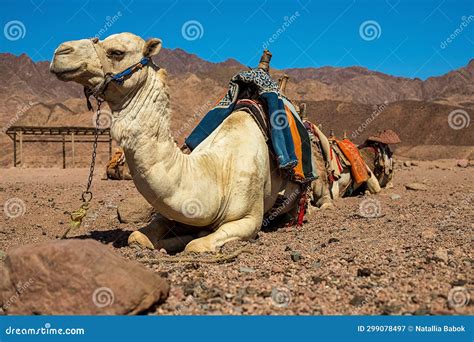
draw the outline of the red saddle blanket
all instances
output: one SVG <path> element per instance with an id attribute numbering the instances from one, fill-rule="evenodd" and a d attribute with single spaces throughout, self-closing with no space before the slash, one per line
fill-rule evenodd
<path id="1" fill-rule="evenodd" d="M 366 182 L 369 178 L 369 176 L 366 165 L 356 145 L 346 138 L 342 140 L 337 140 L 337 144 L 340 149 L 344 154 L 351 164 L 351 173 L 356 183 L 361 183 Z"/>

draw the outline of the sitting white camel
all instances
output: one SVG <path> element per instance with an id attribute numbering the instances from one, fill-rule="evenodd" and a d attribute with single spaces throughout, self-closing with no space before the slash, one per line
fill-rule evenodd
<path id="1" fill-rule="evenodd" d="M 149 248 L 165 248 L 170 229 L 178 225 L 192 236 L 180 236 L 180 241 L 186 241 L 186 251 L 202 252 L 213 251 L 229 241 L 250 239 L 256 236 L 261 226 L 264 215 L 274 206 L 279 194 L 284 194 L 288 200 L 278 214 L 284 214 L 296 208 L 300 186 L 281 174 L 269 153 L 269 149 L 258 126 L 252 117 L 245 111 L 235 111 L 190 154 L 184 154 L 178 147 L 170 134 L 170 104 L 165 70 L 159 68 L 149 59 L 160 51 L 163 43 L 158 38 L 146 41 L 130 32 L 110 36 L 102 41 L 87 39 L 65 42 L 56 49 L 50 69 L 60 80 L 77 82 L 107 101 L 112 111 L 111 135 L 124 150 L 133 180 L 138 190 L 160 215 L 150 225 L 132 233 L 129 238 L 129 244 L 136 244 Z M 111 81 L 110 75 L 116 75 L 128 69 L 129 73 L 122 79 Z"/>

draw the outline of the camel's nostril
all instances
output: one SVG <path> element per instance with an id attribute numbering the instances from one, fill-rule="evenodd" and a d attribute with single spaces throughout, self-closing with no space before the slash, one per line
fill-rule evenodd
<path id="1" fill-rule="evenodd" d="M 68 54 L 74 51 L 74 48 L 70 46 L 62 46 L 58 48 L 55 54 L 58 55 L 63 55 Z"/>

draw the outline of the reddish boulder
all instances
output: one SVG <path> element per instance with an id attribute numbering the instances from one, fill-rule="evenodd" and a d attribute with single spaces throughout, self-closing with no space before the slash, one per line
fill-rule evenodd
<path id="1" fill-rule="evenodd" d="M 167 298 L 169 290 L 169 284 L 156 274 L 137 262 L 131 262 L 117 255 L 106 246 L 94 240 L 80 240 L 72 239 L 27 245 L 9 251 L 5 260 L 0 265 L 0 306 L 5 314 L 21 315 L 115 315 L 136 314 L 147 311 Z"/>

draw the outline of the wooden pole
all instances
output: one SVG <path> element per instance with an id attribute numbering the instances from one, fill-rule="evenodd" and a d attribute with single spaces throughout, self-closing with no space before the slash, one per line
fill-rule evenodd
<path id="1" fill-rule="evenodd" d="M 65 134 L 63 134 L 62 137 L 62 148 L 63 164 L 63 169 L 67 168 L 66 167 L 66 157 L 65 142 L 66 138 L 65 140 Z"/>
<path id="2" fill-rule="evenodd" d="M 17 136 L 16 129 L 13 134 L 13 147 L 14 151 L 13 155 L 14 167 L 18 166 L 17 165 Z"/>
<path id="3" fill-rule="evenodd" d="M 269 50 L 264 50 L 264 51 L 261 57 L 259 64 L 257 68 L 260 69 L 261 69 L 268 73 L 270 72 L 270 63 L 272 56 L 272 55 Z"/>
<path id="4" fill-rule="evenodd" d="M 75 168 L 75 135 L 73 131 L 71 134 L 71 139 L 72 155 L 72 167 Z"/>
<path id="5" fill-rule="evenodd" d="M 286 90 L 286 88 L 289 77 L 288 75 L 284 74 L 284 75 L 280 77 L 278 81 L 279 81 L 279 91 L 283 94 L 285 94 Z"/>
<path id="6" fill-rule="evenodd" d="M 20 155 L 19 165 L 22 166 L 24 165 L 23 160 L 23 133 L 21 130 L 19 133 L 19 157 Z"/>

